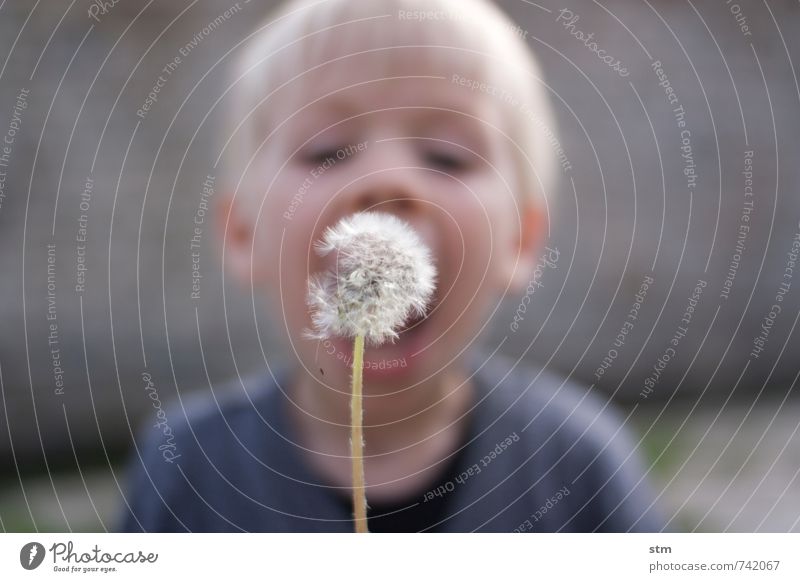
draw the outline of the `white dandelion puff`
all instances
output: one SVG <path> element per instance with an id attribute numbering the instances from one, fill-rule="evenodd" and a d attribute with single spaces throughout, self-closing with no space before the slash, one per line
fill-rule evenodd
<path id="1" fill-rule="evenodd" d="M 361 212 L 344 218 L 324 232 L 323 239 L 314 246 L 321 257 L 336 252 L 336 265 L 334 270 L 310 278 L 307 302 L 310 308 L 314 330 L 307 330 L 307 336 L 314 339 L 325 339 L 332 336 L 351 337 L 363 336 L 369 344 L 376 345 L 398 338 L 397 329 L 413 316 L 423 316 L 435 288 L 436 270 L 432 262 L 431 252 L 409 224 L 393 215 L 377 212 Z"/>
<path id="2" fill-rule="evenodd" d="M 354 341 L 351 404 L 351 454 L 353 474 L 353 500 L 355 532 L 368 532 L 366 491 L 363 457 L 363 397 L 362 372 L 365 341 L 377 346 L 390 338 L 393 342 L 398 336 L 397 329 L 412 315 L 423 316 L 434 290 L 436 274 L 430 251 L 410 225 L 392 215 L 375 212 L 361 212 L 342 219 L 334 226 L 326 230 L 321 241 L 314 246 L 321 257 L 335 252 L 335 268 L 319 276 L 309 278 L 308 302 L 314 329 L 305 331 L 309 338 L 324 339 L 333 336 L 353 337 Z"/>

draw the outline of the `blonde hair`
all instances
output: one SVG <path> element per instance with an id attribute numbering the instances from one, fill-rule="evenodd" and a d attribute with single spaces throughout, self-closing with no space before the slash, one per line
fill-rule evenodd
<path id="1" fill-rule="evenodd" d="M 506 129 L 517 167 L 516 187 L 524 197 L 521 202 L 545 203 L 556 185 L 557 133 L 546 88 L 537 61 L 521 37 L 521 30 L 496 6 L 487 0 L 291 0 L 282 4 L 251 37 L 236 65 L 232 90 L 232 135 L 227 148 L 228 166 L 241 170 L 266 135 L 264 119 L 269 103 L 268 96 L 298 84 L 316 82 L 327 64 L 342 62 L 356 53 L 374 53 L 380 67 L 392 67 L 392 57 L 384 51 L 413 48 L 426 50 L 424 68 L 441 66 L 454 71 L 454 64 L 470 84 L 464 89 L 479 92 L 493 91 L 505 97 L 504 103 L 522 117 Z M 336 43 L 331 42 L 331 35 L 336 35 Z"/>

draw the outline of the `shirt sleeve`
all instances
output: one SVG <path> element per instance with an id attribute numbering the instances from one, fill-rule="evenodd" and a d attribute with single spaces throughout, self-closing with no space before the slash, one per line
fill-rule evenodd
<path id="1" fill-rule="evenodd" d="M 191 502 L 193 495 L 185 474 L 188 456 L 180 451 L 183 440 L 178 433 L 167 439 L 157 425 L 144 427 L 146 430 L 140 431 L 136 446 L 128 461 L 126 473 L 122 514 L 119 519 L 119 530 L 123 532 L 185 532 L 193 529 L 186 516 L 191 514 L 187 507 Z"/>
<path id="2" fill-rule="evenodd" d="M 578 478 L 592 484 L 592 490 L 587 492 L 590 506 L 589 511 L 592 517 L 593 531 L 606 532 L 656 532 L 665 531 L 665 522 L 645 468 L 637 442 L 616 413 L 607 411 L 597 422 L 601 424 L 592 434 L 592 442 L 587 448 L 585 473 Z"/>

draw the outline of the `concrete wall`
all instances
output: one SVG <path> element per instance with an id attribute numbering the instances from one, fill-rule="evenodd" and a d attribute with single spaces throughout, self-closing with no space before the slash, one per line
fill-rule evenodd
<path id="1" fill-rule="evenodd" d="M 511 328 L 520 298 L 510 298 L 495 318 L 485 341 L 492 346 L 505 338 L 504 351 L 548 364 L 629 402 L 656 406 L 719 403 L 730 395 L 742 400 L 782 398 L 797 374 L 797 337 L 791 333 L 798 313 L 798 281 L 783 278 L 800 217 L 798 150 L 800 93 L 793 64 L 800 56 L 800 8 L 793 2 L 742 3 L 748 29 L 744 31 L 726 2 L 574 2 L 572 28 L 559 3 L 502 2 L 520 23 L 520 32 L 541 57 L 560 123 L 559 139 L 569 163 L 558 193 L 549 246 L 560 251 L 556 267 L 546 268 L 516 331 Z M 220 147 L 220 108 L 213 107 L 225 83 L 225 56 L 258 22 L 264 7 L 245 4 L 200 41 L 168 76 L 149 112 L 137 115 L 166 65 L 213 20 L 232 6 L 223 2 L 121 2 L 92 20 L 87 3 L 32 8 L 29 2 L 9 0 L 0 11 L 0 56 L 5 63 L 0 84 L 0 133 L 6 134 L 17 106 L 20 128 L 13 144 L 0 213 L 0 365 L 4 413 L 0 418 L 0 454 L 38 462 L 42 452 L 69 453 L 71 444 L 92 450 L 129 442 L 131 426 L 152 410 L 145 372 L 163 403 L 227 377 L 264 368 L 256 325 L 271 361 L 285 350 L 270 340 L 270 322 L 246 293 L 227 284 L 223 301 L 222 277 L 210 227 L 201 234 L 201 299 L 189 301 L 193 268 L 189 244 L 204 185 Z M 646 399 L 640 394 L 671 343 L 698 279 L 706 283 L 691 321 Z M 749 356 L 783 281 L 792 283 L 759 357 Z M 624 63 L 628 76 L 620 76 L 571 32 L 593 33 L 598 46 Z M 729 294 L 722 298 L 741 223 L 750 227 Z M 683 128 L 677 119 L 653 62 L 658 60 L 685 113 Z M 77 292 L 81 229 L 85 229 L 85 289 Z M 635 320 L 627 317 L 643 281 L 653 279 Z M 745 151 L 752 151 L 753 196 L 745 198 Z M 687 144 L 697 177 L 692 188 L 684 172 L 689 162 Z M 63 395 L 54 375 L 54 348 L 63 374 Z M 622 346 L 613 343 L 626 321 L 632 322 Z M 754 203 L 747 224 L 742 217 L 745 199 Z M 48 298 L 48 260 L 53 264 Z M 26 108 L 16 104 L 23 88 Z"/>

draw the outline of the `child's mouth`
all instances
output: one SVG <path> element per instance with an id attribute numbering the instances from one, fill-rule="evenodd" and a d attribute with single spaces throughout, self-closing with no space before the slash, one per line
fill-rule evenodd
<path id="1" fill-rule="evenodd" d="M 427 332 L 430 327 L 430 309 L 426 316 L 415 316 L 408 320 L 398 332 L 399 336 L 394 342 L 388 342 L 379 346 L 366 346 L 364 356 L 363 377 L 375 380 L 384 380 L 401 378 L 409 373 L 417 363 L 431 339 Z M 352 338 L 334 338 L 338 353 L 346 354 L 341 360 L 348 368 L 352 368 Z"/>

